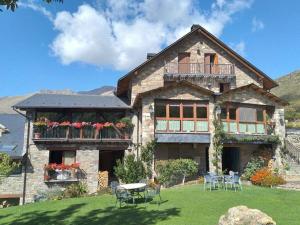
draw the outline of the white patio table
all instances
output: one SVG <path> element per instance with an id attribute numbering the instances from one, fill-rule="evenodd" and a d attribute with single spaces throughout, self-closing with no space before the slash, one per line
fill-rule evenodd
<path id="1" fill-rule="evenodd" d="M 118 186 L 122 188 L 123 188 L 129 191 L 133 191 L 134 193 L 134 190 L 142 188 L 145 188 L 147 184 L 145 183 L 131 183 L 129 184 L 122 184 Z M 135 201 L 134 194 L 132 195 L 133 203 L 134 205 L 135 203 Z"/>

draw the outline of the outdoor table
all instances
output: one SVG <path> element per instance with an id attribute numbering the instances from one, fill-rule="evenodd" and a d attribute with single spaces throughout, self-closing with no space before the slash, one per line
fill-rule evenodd
<path id="1" fill-rule="evenodd" d="M 133 192 L 138 189 L 143 188 L 145 188 L 147 184 L 145 183 L 132 183 L 128 184 L 122 184 L 118 186 L 122 188 L 123 188 L 129 191 Z M 133 205 L 135 202 L 134 195 L 132 195 L 133 201 Z"/>

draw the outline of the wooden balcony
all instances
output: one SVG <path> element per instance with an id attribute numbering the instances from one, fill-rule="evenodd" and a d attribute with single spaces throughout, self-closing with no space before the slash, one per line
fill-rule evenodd
<path id="1" fill-rule="evenodd" d="M 216 75 L 231 76 L 235 75 L 235 68 L 233 64 L 214 64 L 194 63 L 169 63 L 165 65 L 164 72 L 165 75 Z M 169 76 L 164 76 L 167 77 Z"/>
<path id="2" fill-rule="evenodd" d="M 46 127 L 48 126 L 36 127 L 34 125 L 34 131 L 33 142 L 51 142 L 62 143 L 66 142 L 79 143 L 94 143 L 107 142 L 107 143 L 111 142 L 115 143 L 120 142 L 130 142 L 131 138 L 130 134 L 115 127 L 104 127 L 98 131 L 95 127 L 90 126 L 79 128 L 72 127 L 68 126 Z"/>
<path id="3" fill-rule="evenodd" d="M 177 119 L 179 120 L 175 120 L 169 119 L 171 120 L 161 119 L 156 119 L 156 127 L 155 132 L 158 133 L 208 133 L 209 131 L 208 121 L 206 120 L 196 120 L 198 121 L 193 120 L 189 120 L 187 119 L 183 120 Z"/>

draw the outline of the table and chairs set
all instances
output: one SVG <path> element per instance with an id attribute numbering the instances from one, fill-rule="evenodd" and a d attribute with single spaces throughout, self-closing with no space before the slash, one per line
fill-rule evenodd
<path id="1" fill-rule="evenodd" d="M 112 192 L 116 197 L 116 206 L 119 201 L 120 208 L 122 204 L 123 203 L 127 203 L 131 202 L 135 204 L 137 198 L 140 199 L 144 199 L 144 202 L 146 202 L 150 199 L 152 199 L 158 196 L 160 200 L 159 203 L 161 202 L 161 198 L 160 193 L 161 186 L 159 184 L 154 187 L 149 187 L 147 183 L 147 180 L 142 180 L 138 182 L 140 183 L 120 184 L 116 181 L 112 181 L 110 185 Z"/>
<path id="2" fill-rule="evenodd" d="M 230 171 L 228 175 L 218 175 L 212 172 L 211 172 L 204 176 L 204 190 L 210 189 L 211 192 L 213 188 L 214 189 L 217 189 L 222 188 L 226 190 L 228 190 L 228 188 L 234 189 L 236 192 L 238 189 L 242 190 L 242 185 L 240 177 L 237 172 Z"/>

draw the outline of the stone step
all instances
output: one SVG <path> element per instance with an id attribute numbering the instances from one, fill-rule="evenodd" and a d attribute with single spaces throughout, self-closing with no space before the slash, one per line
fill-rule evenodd
<path id="1" fill-rule="evenodd" d="M 285 176 L 284 174 L 284 179 L 288 182 L 300 182 L 300 174 L 286 174 Z"/>

